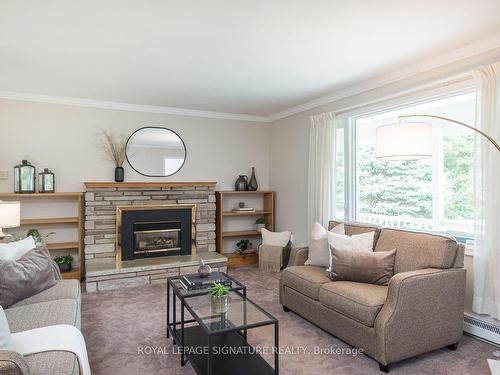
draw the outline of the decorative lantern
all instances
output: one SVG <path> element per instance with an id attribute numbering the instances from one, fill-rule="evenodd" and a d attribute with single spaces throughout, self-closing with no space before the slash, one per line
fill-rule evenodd
<path id="1" fill-rule="evenodd" d="M 55 174 L 47 168 L 45 168 L 44 171 L 38 174 L 38 189 L 39 193 L 54 193 L 55 191 Z"/>
<path id="2" fill-rule="evenodd" d="M 14 179 L 15 185 L 14 189 L 15 193 L 35 193 L 36 173 L 35 167 L 26 160 L 22 160 L 22 164 L 15 166 L 14 171 Z"/>

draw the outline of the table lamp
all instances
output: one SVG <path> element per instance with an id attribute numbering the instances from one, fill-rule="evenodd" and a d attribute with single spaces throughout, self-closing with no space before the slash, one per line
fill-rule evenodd
<path id="1" fill-rule="evenodd" d="M 0 201 L 0 240 L 6 237 L 2 229 L 7 228 L 12 228 L 20 226 L 20 202 L 16 201 Z"/>

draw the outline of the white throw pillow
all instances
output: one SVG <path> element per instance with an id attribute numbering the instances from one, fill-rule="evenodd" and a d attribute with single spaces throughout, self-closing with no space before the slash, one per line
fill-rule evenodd
<path id="1" fill-rule="evenodd" d="M 261 231 L 262 237 L 262 245 L 277 246 L 283 247 L 285 246 L 290 242 L 291 238 L 291 232 L 289 231 L 277 232 L 272 232 L 264 228 L 263 227 Z"/>
<path id="2" fill-rule="evenodd" d="M 0 308 L 0 350 L 10 350 L 11 348 L 11 334 L 9 325 L 4 311 L 1 305 Z"/>
<path id="3" fill-rule="evenodd" d="M 340 250 L 346 250 L 366 252 L 372 252 L 373 250 L 374 231 L 369 232 L 351 236 L 338 234 L 330 232 L 328 232 L 328 246 Z M 328 270 L 331 270 L 331 263 L 330 265 Z"/>
<path id="4" fill-rule="evenodd" d="M 308 255 L 308 260 L 304 263 L 307 265 L 321 266 L 326 268 L 330 266 L 331 260 L 331 252 L 328 243 L 328 231 L 320 224 L 316 222 L 313 226 L 311 231 Z M 345 233 L 344 224 L 340 224 L 329 230 L 330 232 L 343 235 Z"/>
<path id="5" fill-rule="evenodd" d="M 22 240 L 3 244 L 0 244 L 0 260 L 8 261 L 11 260 L 16 260 L 22 257 L 26 253 L 36 247 L 34 239 L 30 236 Z"/>

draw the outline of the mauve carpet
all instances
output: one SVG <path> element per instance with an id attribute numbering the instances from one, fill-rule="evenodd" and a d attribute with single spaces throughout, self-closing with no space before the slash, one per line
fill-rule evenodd
<path id="1" fill-rule="evenodd" d="M 82 330 L 86 340 L 91 368 L 94 375 L 133 374 L 195 374 L 189 362 L 185 367 L 180 367 L 180 355 L 172 352 L 172 340 L 165 337 L 166 317 L 166 285 L 151 286 L 82 294 Z M 282 374 L 350 374 L 381 374 L 375 361 L 364 355 L 353 356 L 348 354 L 313 354 L 315 348 L 349 348 L 349 346 L 295 314 L 283 312 L 278 300 L 278 283 L 279 275 L 260 271 L 253 266 L 229 271 L 230 274 L 245 284 L 250 298 L 276 317 L 280 323 L 280 348 L 291 350 L 280 357 L 280 369 Z M 457 351 L 440 350 L 392 365 L 390 374 L 469 374 L 474 375 L 489 374 L 486 358 L 491 358 L 496 347 L 464 335 Z M 252 345 L 272 346 L 274 337 L 272 328 L 260 328 L 249 331 L 249 340 Z M 299 347 L 307 347 L 307 353 L 295 353 Z M 152 348 L 158 348 L 156 353 L 149 352 Z M 272 356 L 265 357 L 272 363 Z"/>

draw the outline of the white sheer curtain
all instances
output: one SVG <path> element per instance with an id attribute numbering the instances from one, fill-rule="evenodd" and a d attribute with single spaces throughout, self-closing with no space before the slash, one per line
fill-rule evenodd
<path id="1" fill-rule="evenodd" d="M 329 220 L 334 217 L 335 197 L 335 114 L 328 112 L 310 117 L 309 167 L 308 184 L 308 231 L 310 231 L 313 224 L 318 222 L 327 228 Z"/>
<path id="2" fill-rule="evenodd" d="M 477 142 L 476 155 L 475 181 L 476 215 L 474 246 L 474 281 L 473 312 L 490 315 L 496 319 L 500 319 L 500 153 L 487 141 L 483 138 L 481 142 Z M 475 70 L 475 77 L 479 80 L 480 92 L 478 103 L 477 126 L 496 140 L 500 140 L 500 62 Z"/>

